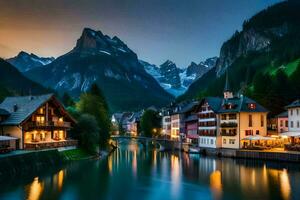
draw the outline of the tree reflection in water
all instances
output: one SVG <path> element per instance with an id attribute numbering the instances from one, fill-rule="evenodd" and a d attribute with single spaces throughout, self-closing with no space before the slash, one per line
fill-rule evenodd
<path id="1" fill-rule="evenodd" d="M 27 181 L 19 181 L 23 178 L 18 176 L 18 180 L 8 183 L 0 185 L 0 199 L 27 199 L 31 200 L 42 199 L 126 199 L 161 199 L 165 200 L 172 199 L 212 199 L 216 200 L 253 199 L 281 199 L 286 200 L 299 198 L 300 193 L 299 189 L 300 181 L 299 165 L 257 161 L 251 160 L 244 160 L 224 159 L 177 153 L 161 152 L 156 150 L 146 149 L 136 142 L 130 142 L 122 146 L 118 149 L 106 159 L 100 160 L 83 161 L 72 163 L 64 168 L 55 172 L 51 171 L 42 176 L 32 175 L 31 179 Z"/>

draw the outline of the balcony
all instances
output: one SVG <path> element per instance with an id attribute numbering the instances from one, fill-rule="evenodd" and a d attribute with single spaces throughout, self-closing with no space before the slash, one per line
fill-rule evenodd
<path id="1" fill-rule="evenodd" d="M 218 127 L 214 126 L 200 126 L 199 125 L 198 130 L 214 130 Z"/>
<path id="2" fill-rule="evenodd" d="M 61 122 L 57 121 L 53 122 L 53 121 L 44 122 L 40 122 L 34 121 L 35 122 L 30 122 L 26 123 L 24 127 L 26 128 L 24 129 L 30 129 L 47 128 L 51 128 L 55 127 L 60 128 L 71 128 L 71 123 L 69 122 Z"/>
<path id="3" fill-rule="evenodd" d="M 236 128 L 238 126 L 237 122 L 222 122 L 220 125 L 221 128 Z"/>
<path id="4" fill-rule="evenodd" d="M 221 136 L 235 136 L 238 134 L 235 132 L 229 132 L 221 131 Z"/>
<path id="5" fill-rule="evenodd" d="M 205 136 L 212 137 L 216 137 L 216 132 L 199 132 L 199 134 L 198 132 L 199 136 Z"/>
<path id="6" fill-rule="evenodd" d="M 69 140 L 54 141 L 56 140 L 41 142 L 35 142 L 25 143 L 25 149 L 28 150 L 34 150 L 47 149 L 63 147 L 72 146 L 76 146 L 78 145 L 78 141 L 77 140 L 67 139 Z"/>

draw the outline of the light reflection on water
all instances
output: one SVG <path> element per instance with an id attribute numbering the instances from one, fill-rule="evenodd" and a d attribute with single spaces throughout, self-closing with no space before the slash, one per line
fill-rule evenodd
<path id="1" fill-rule="evenodd" d="M 300 181 L 300 176 L 299 165 L 293 164 L 285 164 L 244 160 L 223 159 L 204 157 L 197 155 L 192 155 L 176 153 L 172 154 L 159 152 L 155 150 L 149 151 L 144 150 L 141 146 L 136 143 L 131 143 L 130 145 L 121 147 L 105 160 L 99 161 L 86 161 L 73 163 L 53 174 L 50 172 L 27 181 L 14 181 L 8 184 L 0 185 L 0 199 L 27 199 L 31 200 L 44 199 L 144 199 L 161 199 L 165 200 L 172 199 L 212 199 L 217 200 L 226 199 L 281 199 L 286 200 L 299 198 L 300 193 L 299 189 Z"/>

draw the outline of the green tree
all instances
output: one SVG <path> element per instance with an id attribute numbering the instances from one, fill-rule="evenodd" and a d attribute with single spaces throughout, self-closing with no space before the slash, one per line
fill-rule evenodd
<path id="1" fill-rule="evenodd" d="M 72 134 L 74 138 L 79 140 L 79 146 L 84 149 L 91 153 L 95 153 L 98 145 L 100 144 L 98 143 L 99 137 L 99 130 L 98 124 L 95 117 L 91 115 L 87 114 L 84 114 L 79 117 L 78 121 L 72 130 Z"/>
<path id="2" fill-rule="evenodd" d="M 149 137 L 153 137 L 159 135 L 160 131 L 160 122 L 161 118 L 159 117 L 158 113 L 152 110 L 146 110 L 143 114 L 141 120 L 141 130 L 144 136 Z"/>
<path id="3" fill-rule="evenodd" d="M 67 107 L 74 106 L 75 104 L 75 103 L 72 98 L 69 94 L 65 92 L 62 97 L 62 102 L 66 108 Z"/>
<path id="4" fill-rule="evenodd" d="M 95 117 L 98 124 L 100 130 L 98 131 L 100 132 L 99 143 L 101 149 L 105 149 L 107 145 L 107 142 L 110 136 L 110 131 L 111 125 L 108 108 L 105 98 L 103 97 L 101 92 L 99 88 L 97 88 L 97 85 L 93 85 L 90 91 L 81 95 L 80 100 L 77 104 L 77 108 L 79 112 L 89 114 Z"/>

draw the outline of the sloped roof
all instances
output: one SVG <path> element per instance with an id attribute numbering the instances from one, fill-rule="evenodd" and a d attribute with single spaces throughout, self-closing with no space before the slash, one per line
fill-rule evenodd
<path id="1" fill-rule="evenodd" d="M 6 116 L 10 114 L 7 110 L 3 109 L 0 108 L 0 116 L 3 115 L 1 116 Z"/>
<path id="2" fill-rule="evenodd" d="M 137 112 L 133 113 L 133 114 L 128 121 L 131 122 L 135 122 L 140 121 L 141 117 L 142 117 L 143 111 L 141 111 Z"/>
<path id="3" fill-rule="evenodd" d="M 255 101 L 249 98 L 244 96 L 239 96 L 241 97 L 236 97 L 227 99 L 223 99 L 222 105 L 220 108 L 219 113 L 228 113 L 245 112 L 268 112 L 268 110 L 259 104 Z M 223 106 L 227 104 L 227 105 L 231 104 L 232 106 L 232 108 L 231 109 L 227 109 Z M 249 104 L 251 104 L 251 103 L 255 104 L 255 107 L 252 109 L 249 108 Z"/>
<path id="4" fill-rule="evenodd" d="M 284 108 L 288 109 L 291 108 L 300 107 L 300 100 L 298 100 L 300 99 L 296 100 Z"/>
<path id="5" fill-rule="evenodd" d="M 0 124 L 3 125 L 19 125 L 38 109 L 41 105 L 50 99 L 53 95 L 54 94 L 45 94 L 47 95 L 33 96 L 27 96 L 11 97 L 7 97 L 0 105 L 0 109 L 4 109 L 10 113 L 9 117 L 4 121 Z M 17 107 L 16 111 L 15 112 L 14 107 Z"/>
<path id="6" fill-rule="evenodd" d="M 220 109 L 222 101 L 222 98 L 216 97 L 207 97 L 203 99 L 208 103 L 208 104 L 214 112 L 218 112 Z"/>
<path id="7" fill-rule="evenodd" d="M 185 122 L 196 121 L 198 120 L 198 116 L 195 114 L 191 114 L 193 115 L 189 115 L 185 120 Z"/>
<path id="8" fill-rule="evenodd" d="M 194 101 L 186 104 L 182 104 L 184 105 L 180 106 L 180 108 L 178 112 L 179 113 L 185 113 L 193 110 L 199 103 L 198 101 Z"/>
<path id="9" fill-rule="evenodd" d="M 284 112 L 283 112 L 277 115 L 276 117 L 279 118 L 288 117 L 288 112 L 286 111 Z"/>

